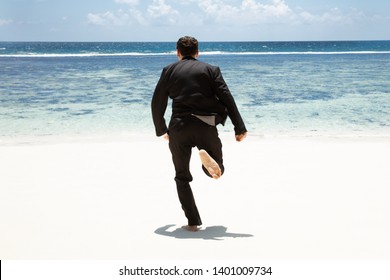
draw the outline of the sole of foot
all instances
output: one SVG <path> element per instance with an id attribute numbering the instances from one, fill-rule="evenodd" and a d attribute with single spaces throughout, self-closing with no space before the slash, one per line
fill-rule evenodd
<path id="1" fill-rule="evenodd" d="M 220 178 L 222 174 L 221 171 L 221 170 L 217 162 L 204 150 L 200 150 L 199 153 L 200 158 L 203 165 L 214 179 L 216 179 Z"/>

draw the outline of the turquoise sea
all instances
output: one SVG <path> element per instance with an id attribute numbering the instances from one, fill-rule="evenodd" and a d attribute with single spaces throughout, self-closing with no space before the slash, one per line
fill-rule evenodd
<path id="1" fill-rule="evenodd" d="M 251 135 L 265 136 L 282 135 L 315 136 L 390 136 L 390 41 L 340 41 L 322 42 L 200 42 L 200 60 L 220 66 L 224 77 L 237 103 Z M 0 42 L 0 143 L 21 142 L 47 139 L 51 137 L 86 138 L 110 135 L 155 135 L 150 110 L 151 96 L 164 66 L 176 61 L 174 42 L 90 42 Z M 220 126 L 220 132 L 233 132 L 230 121 L 224 127 Z M 166 119 L 170 115 L 168 109 Z"/>

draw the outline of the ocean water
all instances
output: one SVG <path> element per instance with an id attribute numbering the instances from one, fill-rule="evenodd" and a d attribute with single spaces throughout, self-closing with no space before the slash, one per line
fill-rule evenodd
<path id="1" fill-rule="evenodd" d="M 390 136 L 390 41 L 343 41 L 333 42 L 200 42 L 200 60 L 220 66 L 224 77 L 235 99 L 251 135 L 265 136 L 270 135 L 325 136 Z M 104 43 L 60 42 L 0 42 L 0 143 L 48 139 L 52 137 L 87 138 L 111 135 L 155 135 L 150 110 L 150 101 L 163 67 L 177 60 L 175 53 L 175 42 L 151 43 L 130 43 L 108 42 Z M 229 120 L 226 125 L 218 127 L 221 132 L 234 132 Z M 169 107 L 165 118 L 169 120 L 170 112 Z"/>

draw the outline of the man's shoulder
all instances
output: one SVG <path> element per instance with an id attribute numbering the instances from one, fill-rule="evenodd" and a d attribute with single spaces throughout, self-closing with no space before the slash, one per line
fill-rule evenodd
<path id="1" fill-rule="evenodd" d="M 196 68 L 197 67 L 204 70 L 208 71 L 213 72 L 219 71 L 219 67 L 208 63 L 204 61 L 198 60 L 194 60 L 192 63 L 196 64 Z"/>
<path id="2" fill-rule="evenodd" d="M 206 67 L 213 68 L 217 68 L 218 66 L 213 65 L 207 62 L 200 60 L 196 59 L 198 60 L 194 60 L 194 62 L 204 66 Z"/>
<path id="3" fill-rule="evenodd" d="M 190 59 L 192 60 L 181 60 L 170 64 L 164 67 L 164 71 L 166 72 L 174 69 L 174 68 L 186 65 L 192 65 L 191 67 L 195 66 L 195 68 L 200 69 L 206 69 L 213 72 L 218 71 L 219 71 L 219 67 L 200 60 L 194 59 Z"/>
<path id="4" fill-rule="evenodd" d="M 166 70 L 174 67 L 178 64 L 179 64 L 180 61 L 176 61 L 178 62 L 175 62 L 165 66 L 163 69 Z"/>

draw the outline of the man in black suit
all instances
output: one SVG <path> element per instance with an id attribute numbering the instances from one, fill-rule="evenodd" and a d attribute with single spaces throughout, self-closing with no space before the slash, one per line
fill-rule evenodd
<path id="1" fill-rule="evenodd" d="M 193 178 L 190 172 L 190 159 L 193 146 L 198 148 L 204 171 L 207 175 L 215 179 L 220 178 L 224 171 L 222 152 L 222 146 L 216 126 L 225 122 L 228 115 L 234 126 L 236 140 L 241 141 L 246 137 L 247 131 L 234 100 L 223 78 L 219 68 L 197 60 L 198 56 L 198 41 L 192 37 L 186 36 L 179 39 L 177 43 L 177 54 L 179 61 L 165 67 L 156 86 L 152 100 L 152 114 L 157 136 L 162 136 L 169 141 L 169 145 L 176 173 L 175 179 L 179 198 L 184 212 L 188 220 L 188 224 L 184 228 L 190 231 L 197 231 L 202 223 L 190 185 Z M 164 116 L 167 107 L 168 97 L 172 99 L 172 116 L 167 128 Z"/>

